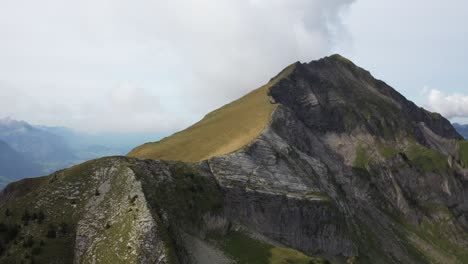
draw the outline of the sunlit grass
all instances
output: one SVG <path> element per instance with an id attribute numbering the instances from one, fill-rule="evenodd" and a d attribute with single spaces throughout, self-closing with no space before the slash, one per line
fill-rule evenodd
<path id="1" fill-rule="evenodd" d="M 218 109 L 205 116 L 202 120 L 188 128 L 158 142 L 148 143 L 138 147 L 131 151 L 128 156 L 144 158 L 167 160 L 177 160 L 191 162 L 195 162 L 207 159 L 211 157 L 226 154 L 238 150 L 252 141 L 262 132 L 270 120 L 272 113 L 276 106 L 269 101 L 268 90 L 277 82 L 292 72 L 295 67 L 295 63 L 287 68 L 278 76 L 267 84 L 237 100 Z"/>

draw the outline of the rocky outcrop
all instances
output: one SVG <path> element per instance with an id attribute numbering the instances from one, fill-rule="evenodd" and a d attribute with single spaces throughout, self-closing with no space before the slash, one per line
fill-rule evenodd
<path id="1" fill-rule="evenodd" d="M 84 212 L 77 224 L 74 263 L 116 263 L 120 262 L 137 263 L 167 263 L 165 256 L 165 246 L 158 231 L 156 222 L 151 214 L 140 182 L 136 180 L 134 172 L 119 161 L 115 166 L 97 171 L 93 176 L 97 182 L 95 196 L 87 201 L 84 206 Z"/>
<path id="2" fill-rule="evenodd" d="M 232 210 L 231 218 L 266 236 L 307 253 L 347 257 L 358 256 L 362 259 L 372 259 L 390 263 L 416 263 L 434 260 L 433 252 L 440 252 L 443 257 L 454 253 L 440 248 L 447 241 L 460 250 L 458 257 L 464 258 L 463 248 L 467 247 L 466 232 L 467 183 L 460 165 L 449 165 L 448 160 L 456 160 L 458 156 L 458 143 L 461 138 L 446 119 L 416 106 L 384 83 L 374 79 L 371 75 L 338 55 L 307 64 L 297 64 L 293 72 L 270 89 L 271 100 L 279 104 L 274 112 L 269 127 L 251 144 L 238 152 L 210 159 L 206 163 L 213 175 L 226 190 L 228 211 Z M 437 226 L 443 226 L 438 235 L 424 233 Z M 437 245 L 423 246 L 413 238 L 422 235 L 421 241 Z M 363 167 L 355 164 L 357 159 L 365 159 Z M 439 236 L 437 243 L 432 242 L 431 235 Z M 447 219 L 441 222 L 439 214 L 444 214 Z"/>

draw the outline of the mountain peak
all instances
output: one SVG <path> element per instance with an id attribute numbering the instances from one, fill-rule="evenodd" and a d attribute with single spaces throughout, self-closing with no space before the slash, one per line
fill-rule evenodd
<path id="1" fill-rule="evenodd" d="M 26 122 L 21 120 L 17 120 L 12 118 L 8 116 L 9 117 L 0 118 L 0 123 L 1 125 L 10 126 L 28 126 L 30 125 Z"/>
<path id="2" fill-rule="evenodd" d="M 348 63 L 350 63 L 355 64 L 352 61 L 345 57 L 339 54 L 334 54 L 329 56 L 328 56 L 322 59 L 325 59 L 332 60 Z"/>
<path id="3" fill-rule="evenodd" d="M 239 150 L 257 138 L 270 124 L 278 106 L 293 114 L 309 128 L 324 133 L 353 133 L 353 131 L 360 131 L 388 139 L 411 137 L 423 144 L 428 143 L 422 135 L 420 123 L 423 123 L 439 136 L 460 139 L 461 137 L 446 119 L 418 107 L 382 81 L 373 78 L 371 74 L 340 55 L 336 54 L 316 61 L 302 64 L 298 62 L 291 65 L 270 80 L 268 84 L 227 105 L 206 115 L 204 119 L 190 127 L 158 142 L 145 144 L 132 150 L 128 155 L 143 158 L 190 161 L 199 161 Z"/>
<path id="4" fill-rule="evenodd" d="M 373 77 L 370 72 L 366 71 L 340 55 L 336 54 L 307 64 L 303 64 L 297 68 L 291 78 L 295 81 L 289 85 L 290 88 L 283 89 L 276 87 L 271 89 L 270 94 L 275 101 L 291 109 L 309 126 L 322 131 L 349 132 L 360 127 L 375 135 L 381 135 L 385 129 L 390 130 L 388 134 L 404 134 L 400 136 L 408 136 L 418 132 L 414 126 L 419 123 L 425 123 L 439 136 L 451 138 L 461 138 L 448 121 L 438 114 L 429 112 L 417 106 L 384 82 Z"/>

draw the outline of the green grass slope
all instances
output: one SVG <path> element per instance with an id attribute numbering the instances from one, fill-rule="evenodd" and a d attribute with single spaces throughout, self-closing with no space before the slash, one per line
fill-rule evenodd
<path id="1" fill-rule="evenodd" d="M 190 162 L 196 162 L 207 159 L 211 157 L 230 153 L 240 149 L 255 139 L 263 130 L 270 120 L 272 113 L 276 106 L 269 101 L 268 90 L 280 80 L 288 76 L 295 69 L 295 64 L 292 64 L 284 70 L 267 84 L 237 100 L 222 107 L 206 115 L 202 120 L 188 128 L 158 142 L 147 143 L 132 150 L 127 156 L 142 158 L 166 160 L 176 160 Z"/>
<path id="2" fill-rule="evenodd" d="M 0 228 L 0 263 L 72 263 L 76 223 L 81 216 L 83 207 L 79 200 L 84 200 L 86 196 L 93 196 L 93 189 L 87 190 L 92 183 L 87 179 L 83 180 L 84 175 L 90 172 L 92 166 L 97 166 L 101 161 L 97 160 L 78 165 L 66 170 L 44 177 L 26 179 L 11 184 L 7 187 L 0 203 L 0 225 L 7 228 Z M 66 195 L 67 190 L 73 190 L 80 194 L 75 201 Z"/>
<path id="3" fill-rule="evenodd" d="M 459 144 L 459 150 L 460 160 L 462 164 L 465 168 L 468 168 L 468 141 L 460 141 Z"/>
<path id="4" fill-rule="evenodd" d="M 242 232 L 238 231 L 232 231 L 225 237 L 222 245 L 225 252 L 232 258 L 236 260 L 236 263 L 243 264 L 287 264 L 291 263 L 298 264 L 326 264 L 331 262 L 321 258 L 312 258 L 307 256 L 300 252 L 293 249 L 274 246 L 262 241 L 257 240 Z"/>

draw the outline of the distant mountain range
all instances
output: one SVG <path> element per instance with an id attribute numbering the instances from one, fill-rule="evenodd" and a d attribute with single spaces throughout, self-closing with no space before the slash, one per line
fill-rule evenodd
<path id="1" fill-rule="evenodd" d="M 458 132 L 459 133 L 466 139 L 468 139 L 468 124 L 463 125 L 456 123 L 453 124 L 454 127 Z"/>
<path id="2" fill-rule="evenodd" d="M 122 155 L 126 153 L 134 146 L 160 136 L 153 133 L 149 134 L 113 134 L 109 133 L 93 134 L 88 134 L 64 127 L 53 127 L 37 125 L 32 125 L 24 121 L 20 121 L 9 118 L 2 118 L 0 122 L 0 188 L 11 180 L 17 180 L 21 178 L 45 175 L 57 170 L 62 169 L 87 160 L 105 156 Z"/>
<path id="3" fill-rule="evenodd" d="M 34 175 L 38 175 L 40 172 L 40 166 L 32 162 L 27 158 L 17 152 L 7 144 L 3 141 L 0 141 L 0 187 L 1 187 L 10 182 L 16 180 L 29 176 Z"/>
<path id="4" fill-rule="evenodd" d="M 40 165 L 41 169 L 39 175 L 47 173 L 54 170 L 63 168 L 70 165 L 73 161 L 78 159 L 68 144 L 65 138 L 38 127 L 33 126 L 24 121 L 18 121 L 10 118 L 0 119 L 0 139 L 7 143 L 10 147 L 31 161 Z M 38 175 L 30 175 L 34 177 Z"/>

